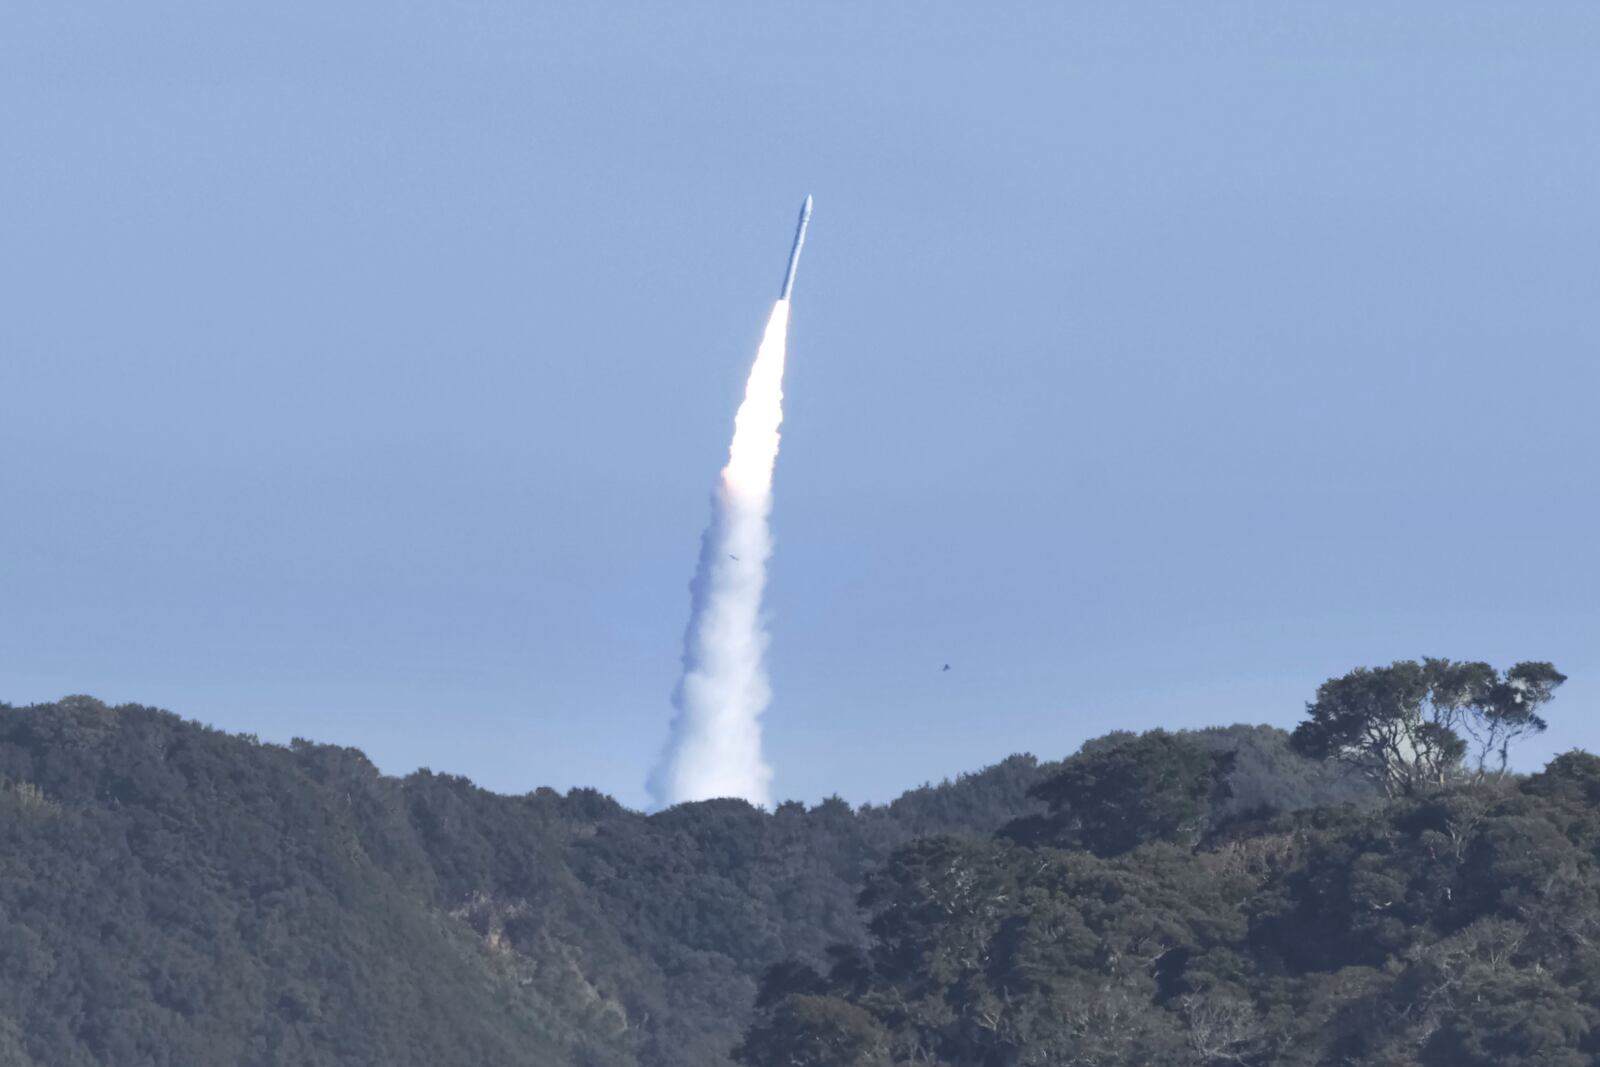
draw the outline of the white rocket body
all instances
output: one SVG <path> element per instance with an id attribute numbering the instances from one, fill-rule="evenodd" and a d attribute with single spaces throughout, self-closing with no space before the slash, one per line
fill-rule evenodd
<path id="1" fill-rule="evenodd" d="M 793 286 L 800 256 L 804 243 L 813 205 L 812 197 L 808 195 L 802 205 L 795 238 L 780 293 L 780 300 L 789 300 Z"/>

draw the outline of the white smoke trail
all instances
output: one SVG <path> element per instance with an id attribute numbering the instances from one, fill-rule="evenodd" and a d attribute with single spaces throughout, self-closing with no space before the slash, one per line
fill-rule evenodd
<path id="1" fill-rule="evenodd" d="M 773 473 L 779 446 L 789 301 L 778 300 L 771 315 L 736 416 L 729 459 L 713 495 L 713 517 L 705 533 L 692 590 L 692 608 L 683 657 L 684 672 L 674 696 L 675 713 L 666 750 L 648 785 L 653 798 L 661 805 L 723 797 L 738 797 L 762 806 L 768 802 L 772 772 L 762 756 L 760 717 L 772 698 L 763 662 L 768 637 L 761 622 L 761 603 L 772 546 L 769 528 Z"/>

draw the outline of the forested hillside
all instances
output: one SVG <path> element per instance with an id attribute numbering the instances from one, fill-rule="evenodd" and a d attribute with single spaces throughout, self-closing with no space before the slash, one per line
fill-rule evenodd
<path id="1" fill-rule="evenodd" d="M 769 815 L 735 800 L 688 805 L 648 818 L 590 790 L 499 797 L 458 778 L 426 772 L 386 779 L 356 750 L 298 742 L 284 748 L 218 732 L 155 709 L 74 698 L 50 705 L 0 708 L 0 1063 L 46 1067 L 226 1064 L 344 1065 L 615 1064 L 706 1065 L 726 1062 L 748 1018 L 761 970 L 790 955 L 821 962 L 832 943 L 860 943 L 866 934 L 854 902 L 866 872 L 916 832 L 990 832 L 1035 804 L 1025 796 L 1044 771 L 1028 756 L 909 795 L 891 805 L 853 811 L 844 801 L 783 805 Z"/>
<path id="2" fill-rule="evenodd" d="M 21 709 L 0 704 L 0 1063 L 31 1067 L 246 1065 L 705 1067 L 752 1065 L 1380 1062 L 1496 1062 L 1507 1033 L 1540 1056 L 1557 1047 L 1581 1058 L 1520 1061 L 1583 1064 L 1600 975 L 1589 965 L 1600 774 L 1589 757 L 1569 756 L 1540 776 L 1516 781 L 1457 751 L 1453 772 L 1400 789 L 1350 746 L 1317 754 L 1340 720 L 1322 694 L 1323 733 L 1240 726 L 1183 734 L 1108 735 L 1061 763 L 1022 757 L 873 806 L 783 804 L 768 814 L 736 800 L 689 804 L 647 817 L 590 790 L 501 797 L 444 774 L 384 778 L 358 751 L 298 742 L 284 748 L 218 732 L 154 709 L 75 698 Z M 1537 994 L 1540 1012 L 1512 1010 Z"/>
<path id="3" fill-rule="evenodd" d="M 743 1051 L 749 1064 L 886 1065 L 890 1063 L 1087 1065 L 1358 1064 L 1446 1067 L 1582 1067 L 1600 1062 L 1600 759 L 1570 753 L 1518 786 L 1455 788 L 1430 797 L 1400 799 L 1376 811 L 1273 819 L 1195 849 L 1157 840 L 1116 855 L 956 838 L 929 838 L 898 850 L 863 897 L 874 935 L 869 950 L 840 958 L 827 972 L 798 965 L 773 970 L 762 993 L 763 1012 Z"/>
<path id="4" fill-rule="evenodd" d="M 1069 1067 L 1370 1065 L 1388 1067 L 1587 1067 L 1600 1063 L 1600 758 L 1572 751 L 1526 779 L 1507 774 L 1509 744 L 1546 726 L 1538 712 L 1563 679 L 1549 664 L 1519 664 L 1503 676 L 1484 665 L 1433 660 L 1353 673 L 1324 685 L 1291 740 L 1293 750 L 1344 765 L 1386 796 L 1384 803 L 1215 815 L 1228 802 L 1239 759 L 1212 734 L 1122 736 L 1087 747 L 1032 791 L 1050 810 L 1011 823 L 992 839 L 931 835 L 901 847 L 870 878 L 860 901 L 872 933 L 868 948 L 839 951 L 826 969 L 796 959 L 767 972 L 759 998 L 760 1014 L 738 1054 L 751 1067 L 886 1067 L 890 1064 Z"/>

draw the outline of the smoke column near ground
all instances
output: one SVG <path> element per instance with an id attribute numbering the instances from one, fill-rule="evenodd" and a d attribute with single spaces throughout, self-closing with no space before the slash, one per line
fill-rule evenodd
<path id="1" fill-rule="evenodd" d="M 663 758 L 648 782 L 651 794 L 660 805 L 723 797 L 738 797 L 759 805 L 767 805 L 772 772 L 762 756 L 760 717 L 772 698 L 763 660 L 768 638 L 762 622 L 761 607 L 772 543 L 769 526 L 774 468 L 779 447 L 789 302 L 779 299 L 772 312 L 737 413 L 729 458 L 713 494 L 711 521 L 703 537 L 698 568 L 691 587 L 691 617 L 685 639 L 682 676 L 672 701 L 676 710 Z"/>

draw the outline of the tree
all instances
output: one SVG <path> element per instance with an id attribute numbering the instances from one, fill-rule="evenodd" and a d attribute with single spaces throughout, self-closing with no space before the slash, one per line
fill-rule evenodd
<path id="1" fill-rule="evenodd" d="M 1215 752 L 1184 736 L 1157 729 L 1109 747 L 1083 752 L 1064 763 L 1061 772 L 1032 788 L 1029 795 L 1048 803 L 1050 814 L 1016 821 L 1005 834 L 1021 843 L 1086 849 L 1099 855 L 1119 855 L 1149 841 L 1166 841 L 1193 846 L 1209 828 L 1214 802 L 1228 795 L 1227 779 L 1235 761 L 1232 752 Z"/>
<path id="2" fill-rule="evenodd" d="M 782 998 L 752 1027 L 734 1055 L 740 1062 L 757 1067 L 889 1067 L 888 1035 L 874 1017 L 865 1010 L 835 997 L 792 993 Z"/>
<path id="3" fill-rule="evenodd" d="M 1449 992 L 1449 1002 L 1439 1026 L 1422 1049 L 1421 1062 L 1427 1067 L 1590 1067 L 1594 1061 L 1581 1048 L 1593 1022 L 1593 1007 L 1583 1003 L 1545 971 L 1479 964 L 1469 967 Z"/>
<path id="4" fill-rule="evenodd" d="M 1566 678 L 1547 662 L 1526 662 L 1515 665 L 1503 677 L 1486 663 L 1427 658 L 1422 661 L 1398 661 L 1384 668 L 1361 668 L 1320 685 L 1316 700 L 1307 705 L 1308 719 L 1295 730 L 1290 741 L 1296 750 L 1312 758 L 1338 760 L 1353 765 L 1392 797 L 1442 785 L 1458 775 L 1470 755 L 1476 777 L 1506 774 L 1511 746 L 1525 736 L 1545 730 L 1547 722 L 1537 713 Z"/>
<path id="5" fill-rule="evenodd" d="M 1526 735 L 1544 732 L 1548 724 L 1536 711 L 1554 697 L 1554 690 L 1567 679 L 1548 662 L 1523 662 L 1511 667 L 1503 680 L 1488 686 L 1476 714 L 1465 718 L 1462 725 L 1472 739 L 1477 757 L 1477 771 L 1482 777 L 1490 760 L 1495 761 L 1494 774 L 1502 777 L 1507 771 L 1510 747 Z"/>

